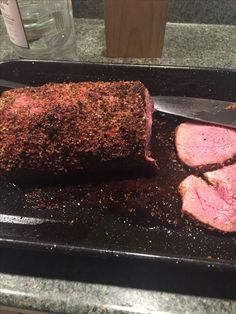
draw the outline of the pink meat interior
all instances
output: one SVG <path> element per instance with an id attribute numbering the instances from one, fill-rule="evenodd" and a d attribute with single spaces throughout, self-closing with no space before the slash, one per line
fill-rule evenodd
<path id="1" fill-rule="evenodd" d="M 212 164 L 220 164 L 236 155 L 236 132 L 233 130 L 218 126 L 209 125 L 201 124 L 187 123 L 183 123 L 176 129 L 176 147 L 178 155 L 181 161 L 187 165 L 191 167 L 195 167 L 207 165 Z"/>
<path id="2" fill-rule="evenodd" d="M 209 184 L 201 178 L 193 175 L 188 176 L 180 185 L 179 189 L 182 196 L 183 205 L 182 206 L 182 211 L 194 217 L 201 222 L 219 230 L 227 232 L 236 232 L 236 187 L 235 183 L 236 169 L 236 164 L 213 172 L 209 172 L 205 173 L 205 177 L 209 180 Z M 230 172 L 234 177 L 234 179 L 227 179 Z"/>
<path id="3" fill-rule="evenodd" d="M 154 110 L 154 103 L 152 98 L 149 93 L 147 89 L 145 89 L 145 95 L 146 113 L 146 132 L 147 136 L 146 139 L 145 152 L 145 156 L 146 160 L 150 162 L 155 166 L 157 166 L 156 163 L 156 161 L 151 157 L 150 156 L 150 144 L 152 132 L 152 117 Z"/>

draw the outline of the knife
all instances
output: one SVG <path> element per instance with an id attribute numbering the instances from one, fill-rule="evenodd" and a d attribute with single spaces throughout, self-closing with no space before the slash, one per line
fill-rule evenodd
<path id="1" fill-rule="evenodd" d="M 172 96 L 154 96 L 154 109 L 160 112 L 178 116 L 188 118 L 196 121 L 219 125 L 228 127 L 236 129 L 236 102 L 220 101 L 221 100 L 206 99 L 186 97 Z"/>
<path id="2" fill-rule="evenodd" d="M 232 102 L 209 99 L 194 98 L 190 97 L 170 96 L 153 96 L 155 110 L 160 112 L 191 119 L 191 120 L 224 126 L 236 129 L 236 103 Z M 0 80 L 0 87 L 9 88 L 26 87 L 26 84 L 18 83 L 10 81 L 4 80 Z"/>

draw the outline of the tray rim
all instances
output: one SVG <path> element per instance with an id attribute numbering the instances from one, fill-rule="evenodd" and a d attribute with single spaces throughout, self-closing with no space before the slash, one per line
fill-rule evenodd
<path id="1" fill-rule="evenodd" d="M 191 266 L 215 269 L 223 269 L 226 271 L 231 271 L 236 272 L 236 261 L 224 260 L 210 259 L 202 258 L 184 257 L 180 255 L 168 254 L 169 255 L 161 254 L 152 254 L 126 251 L 126 252 L 117 250 L 105 249 L 71 245 L 59 244 L 53 244 L 50 242 L 43 242 L 27 241 L 16 239 L 8 239 L 0 237 L 0 248 L 6 248 L 32 250 L 42 252 L 58 252 L 66 254 L 81 254 L 96 257 L 116 257 L 134 258 L 157 262 L 164 262 L 170 264 Z M 62 64 L 71 64 L 83 66 L 98 66 L 106 68 L 116 67 L 123 68 L 145 68 L 181 70 L 190 71 L 213 72 L 221 73 L 228 72 L 236 73 L 236 68 L 226 68 L 190 66 L 160 65 L 150 64 L 106 62 L 101 62 L 64 60 L 36 59 L 10 59 L 0 61 L 0 67 L 4 64 L 24 63 L 27 64 L 41 63 Z M 4 77 L 1 72 L 0 77 Z"/>
<path id="2" fill-rule="evenodd" d="M 50 63 L 54 64 L 58 63 L 61 64 L 63 63 L 68 64 L 72 64 L 95 66 L 114 67 L 112 66 L 119 67 L 125 67 L 150 68 L 169 69 L 184 70 L 198 70 L 202 71 L 219 72 L 236 72 L 236 68 L 224 68 L 196 66 L 189 66 L 161 65 L 156 64 L 134 63 L 130 63 L 108 62 L 98 62 L 86 61 L 84 62 L 79 60 L 75 61 L 71 60 L 62 60 L 40 59 L 7 59 L 9 60 L 4 60 L 0 61 L 0 67 L 2 64 L 13 63 L 30 63 L 34 62 L 39 63 Z"/>
<path id="3" fill-rule="evenodd" d="M 83 246 L 68 245 L 62 244 L 53 244 L 49 242 L 43 242 L 25 241 L 21 240 L 0 238 L 0 248 L 22 249 L 26 250 L 42 252 L 58 253 L 62 253 L 67 255 L 78 254 L 82 255 L 96 258 L 101 257 L 111 258 L 113 257 L 118 258 L 122 257 L 124 258 L 144 260 L 159 263 L 163 262 L 172 265 L 182 265 L 198 267 L 212 269 L 218 269 L 222 270 L 222 266 L 225 271 L 230 271 L 236 273 L 236 262 L 227 260 L 219 259 L 221 260 L 213 259 L 198 258 L 184 257 L 179 256 L 181 255 L 176 255 L 152 254 L 126 251 L 96 248 L 92 248 Z"/>

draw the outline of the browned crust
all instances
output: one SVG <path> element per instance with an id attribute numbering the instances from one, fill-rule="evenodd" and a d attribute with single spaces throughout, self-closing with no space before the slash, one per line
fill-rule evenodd
<path id="1" fill-rule="evenodd" d="M 145 147 L 147 138 L 146 125 L 145 86 L 139 81 L 133 82 L 93 82 L 58 84 L 51 83 L 40 87 L 32 88 L 17 89 L 4 92 L 1 98 L 0 122 L 0 167 L 1 171 L 9 172 L 29 170 L 47 171 L 55 174 L 66 173 L 75 171 L 96 170 L 99 164 L 127 159 L 132 163 L 144 163 Z M 22 94 L 32 99 L 32 107 L 39 107 L 42 112 L 37 114 L 31 114 L 29 108 L 18 109 L 16 114 L 11 109 L 15 101 Z"/>

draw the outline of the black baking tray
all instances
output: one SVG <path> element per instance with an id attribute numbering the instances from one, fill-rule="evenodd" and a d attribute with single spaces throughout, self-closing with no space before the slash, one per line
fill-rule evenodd
<path id="1" fill-rule="evenodd" d="M 161 178 L 152 177 L 120 178 L 110 178 L 104 182 L 96 181 L 77 184 L 73 183 L 62 184 L 58 182 L 57 186 L 36 185 L 28 186 L 16 185 L 5 178 L 0 177 L 0 246 L 4 247 L 79 254 L 85 256 L 119 257 L 126 260 L 140 259 L 147 262 L 160 261 L 165 263 L 186 264 L 232 271 L 236 271 L 236 234 L 224 234 L 209 230 L 180 214 L 180 200 L 176 191 L 178 181 L 190 172 L 175 159 L 173 136 L 174 128 L 183 120 L 155 113 L 152 144 L 155 156 L 158 160 L 161 170 Z M 95 64 L 89 63 L 27 60 L 14 60 L 0 63 L 0 79 L 10 80 L 34 86 L 38 86 L 48 82 L 73 82 L 88 81 L 141 80 L 153 95 L 172 95 L 219 99 L 231 101 L 236 101 L 236 70 L 189 68 L 158 66 L 110 64 Z M 129 193 L 129 201 L 122 203 L 125 193 Z M 168 168 L 169 161 L 173 165 Z M 162 206 L 159 211 L 159 202 Z"/>

